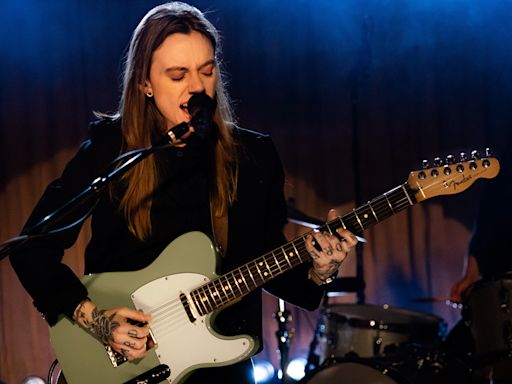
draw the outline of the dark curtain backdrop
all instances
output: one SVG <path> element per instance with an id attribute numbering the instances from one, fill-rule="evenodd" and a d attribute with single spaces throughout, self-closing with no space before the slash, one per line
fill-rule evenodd
<path id="1" fill-rule="evenodd" d="M 342 213 L 406 181 L 409 173 L 421 167 L 421 160 L 489 147 L 499 154 L 511 134 L 512 52 L 510 48 L 512 3 L 497 0 L 477 1 L 294 0 L 210 1 L 195 0 L 191 3 L 208 12 L 211 20 L 221 29 L 224 40 L 224 63 L 229 75 L 229 85 L 241 126 L 270 133 L 280 151 L 287 175 L 286 192 L 297 208 L 313 218 L 323 219 L 330 207 L 337 208 Z M 84 137 L 93 111 L 114 111 L 117 105 L 122 57 L 134 26 L 155 1 L 35 1 L 0 1 L 0 116 L 0 242 L 17 235 L 47 183 L 57 177 Z M 414 299 L 446 296 L 454 280 L 460 276 L 479 193 L 486 181 L 478 181 L 462 194 L 434 198 L 398 214 L 364 233 L 368 243 L 347 261 L 341 274 L 352 277 L 360 266 L 366 282 L 364 297 L 366 304 L 385 304 L 426 314 L 434 314 L 451 326 L 461 314 L 440 301 L 417 303 Z M 14 274 L 7 259 L 0 261 L 0 378 L 12 384 L 33 373 L 45 376 L 54 357 L 48 339 L 46 323 L 38 315 Z M 321 311 L 309 313 L 290 307 L 293 316 L 288 326 L 294 330 L 289 357 L 306 356 Z M 279 308 L 275 297 L 265 296 L 265 350 L 257 357 L 278 364 L 275 311 Z M 89 234 L 86 225 L 78 243 L 66 253 L 66 262 L 81 274 L 81 255 Z M 307 229 L 290 223 L 285 229 L 291 238 Z M 356 301 L 353 294 L 330 299 L 330 303 Z"/>

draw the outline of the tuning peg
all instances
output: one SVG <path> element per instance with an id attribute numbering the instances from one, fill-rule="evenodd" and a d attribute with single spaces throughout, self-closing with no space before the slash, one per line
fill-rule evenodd
<path id="1" fill-rule="evenodd" d="M 478 150 L 473 150 L 471 153 L 471 158 L 477 160 L 480 158 L 480 154 Z"/>
<path id="2" fill-rule="evenodd" d="M 488 147 L 486 147 L 485 152 L 485 157 L 491 157 L 492 155 L 492 150 Z"/>
<path id="3" fill-rule="evenodd" d="M 467 154 L 465 152 L 461 152 L 460 155 L 460 161 L 463 162 L 467 161 L 468 159 Z"/>
<path id="4" fill-rule="evenodd" d="M 448 155 L 447 155 L 446 159 L 446 163 L 449 164 L 454 164 L 455 160 L 454 156 L 450 154 Z"/>
<path id="5" fill-rule="evenodd" d="M 429 161 L 427 159 L 423 159 L 425 160 L 422 160 L 422 168 L 425 169 L 429 167 Z"/>
<path id="6" fill-rule="evenodd" d="M 442 161 L 439 157 L 435 157 L 433 161 L 434 165 L 436 166 L 440 166 L 444 163 Z"/>

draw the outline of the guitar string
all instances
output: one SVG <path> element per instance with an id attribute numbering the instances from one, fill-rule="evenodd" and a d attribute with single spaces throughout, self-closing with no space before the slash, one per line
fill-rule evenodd
<path id="1" fill-rule="evenodd" d="M 282 271 L 281 265 L 285 260 L 286 256 L 275 256 L 275 250 L 262 258 L 245 266 L 250 274 L 254 271 L 254 275 L 251 279 L 256 286 L 260 284 L 255 280 L 261 280 L 261 284 L 265 282 L 266 272 L 270 273 L 271 277 L 279 275 Z M 184 310 L 181 300 L 176 299 L 163 304 L 150 311 L 154 316 L 152 327 L 159 327 L 159 322 L 163 321 L 170 318 L 170 321 L 165 322 L 164 326 L 168 327 L 176 324 L 176 315 L 183 314 Z M 220 297 L 222 305 L 230 302 L 229 293 L 237 297 L 232 288 L 232 284 L 229 280 L 229 278 L 224 275 L 215 280 L 209 282 L 196 290 L 201 288 L 213 286 L 215 288 L 213 300 L 218 300 L 214 297 Z M 390 207 L 385 207 L 389 204 L 388 199 L 394 197 L 390 195 L 388 196 L 384 195 L 368 203 L 350 213 L 346 216 L 352 216 L 351 220 L 355 225 L 357 218 L 355 217 L 357 211 L 366 207 L 370 207 L 380 212 L 384 206 L 388 212 Z M 305 235 L 293 241 L 286 244 L 279 248 L 284 254 L 286 246 L 291 249 L 292 245 L 295 248 L 293 253 L 298 252 L 297 256 L 300 260 L 300 265 L 303 261 L 301 257 L 306 255 L 306 248 L 304 242 L 300 242 L 296 244 L 298 239 L 304 239 Z M 402 210 L 402 206 L 410 205 L 407 199 L 404 197 L 397 200 L 393 205 L 398 211 Z M 223 289 L 224 294 L 222 296 L 215 284 L 222 284 L 221 278 L 225 278 L 227 284 Z M 275 264 L 271 263 L 264 263 L 267 267 L 260 270 L 257 265 L 263 265 L 263 261 L 271 256 L 274 258 Z M 243 294 L 243 290 L 237 285 L 238 290 Z M 233 272 L 233 283 L 237 280 Z M 241 268 L 239 268 L 240 274 L 245 275 Z M 183 315 L 181 319 L 186 319 Z M 225 300 L 221 297 L 226 296 Z M 345 218 L 348 223 L 348 217 Z M 288 259 L 285 263 L 289 263 Z M 264 271 L 263 276 L 261 270 Z M 260 279 L 257 278 L 259 274 Z M 211 302 L 209 303 L 212 308 Z M 247 274 L 245 277 L 249 277 Z"/>
<path id="2" fill-rule="evenodd" d="M 173 319 L 174 315 L 182 313 L 183 311 L 181 300 L 176 300 L 176 299 L 164 304 L 150 311 L 154 314 L 155 318 L 154 323 L 156 327 L 158 322 L 169 318 Z M 215 284 L 222 283 L 220 280 L 225 276 L 218 277 L 218 279 L 211 281 L 203 286 L 207 286 L 209 287 L 213 285 L 215 289 L 214 294 L 210 294 L 214 300 L 217 300 L 216 297 L 220 297 L 222 305 L 231 301 L 229 297 L 229 291 L 237 298 L 237 297 L 232 288 L 232 283 L 229 282 L 229 278 L 225 278 L 227 282 L 226 288 L 231 288 L 225 290 L 228 292 L 221 296 Z M 269 256 L 272 254 L 277 264 L 270 263 L 267 268 L 265 268 L 272 277 L 279 275 L 282 271 L 282 267 L 281 269 L 280 266 L 285 260 L 285 255 L 276 257 L 275 251 L 267 255 Z M 261 280 L 260 283 L 264 283 L 266 279 L 262 276 L 260 272 L 257 272 L 258 268 L 256 265 L 256 263 L 262 264 L 261 260 L 256 260 L 256 261 L 246 266 L 249 273 L 254 272 L 253 275 L 260 278 L 256 278 L 256 280 Z M 374 210 L 381 211 L 382 207 L 385 207 L 389 210 L 389 207 L 386 207 L 388 203 L 384 197 L 380 197 L 377 201 L 375 201 L 371 204 Z M 298 257 L 306 255 L 306 248 L 304 243 L 300 242 L 299 244 L 294 244 L 296 249 L 299 254 Z M 404 205 L 403 203 L 409 204 L 405 197 L 395 202 L 394 206 L 400 205 Z M 285 252 L 285 247 L 291 247 L 292 243 L 296 243 L 297 239 L 283 246 L 279 249 Z M 259 285 L 259 282 L 252 279 L 255 287 Z M 238 268 L 243 276 L 244 274 L 242 268 Z M 350 213 L 351 216 L 354 216 L 355 211 Z M 169 311 L 169 307 L 172 303 L 174 304 Z M 164 311 L 164 312 L 161 316 L 159 312 Z M 237 280 L 233 275 L 233 281 Z M 237 286 L 240 291 L 242 292 L 241 288 Z M 221 297 L 226 296 L 225 300 Z M 214 308 L 210 303 L 210 307 Z M 355 224 L 355 220 L 350 220 L 353 221 Z M 245 277 L 249 277 L 246 274 Z M 402 200 L 402 203 L 399 201 Z M 281 258 L 281 261 L 278 259 Z M 197 288 L 200 289 L 201 287 Z"/>

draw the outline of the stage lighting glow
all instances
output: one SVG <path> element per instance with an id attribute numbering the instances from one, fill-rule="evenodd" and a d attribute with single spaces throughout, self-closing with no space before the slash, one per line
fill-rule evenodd
<path id="1" fill-rule="evenodd" d="M 270 383 L 273 379 L 275 371 L 273 366 L 270 362 L 266 361 L 259 361 L 255 363 L 253 368 L 254 378 L 257 384 L 261 384 Z"/>
<path id="2" fill-rule="evenodd" d="M 305 376 L 305 367 L 308 361 L 304 358 L 300 357 L 299 358 L 295 358 L 291 360 L 287 366 L 286 371 L 287 376 L 297 381 L 301 379 Z"/>
<path id="3" fill-rule="evenodd" d="M 25 378 L 24 378 L 21 384 L 45 384 L 46 382 L 41 377 L 37 376 L 29 376 Z"/>

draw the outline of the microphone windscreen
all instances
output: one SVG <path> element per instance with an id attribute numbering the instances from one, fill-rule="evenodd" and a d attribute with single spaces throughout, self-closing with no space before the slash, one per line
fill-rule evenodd
<path id="1" fill-rule="evenodd" d="M 200 138 L 206 138 L 210 134 L 213 114 L 216 106 L 216 101 L 203 92 L 204 93 L 196 93 L 189 99 L 187 107 L 188 111 L 191 116 L 191 124 Z"/>
<path id="2" fill-rule="evenodd" d="M 189 113 L 193 118 L 198 112 L 212 114 L 215 107 L 215 100 L 211 98 L 204 92 L 200 93 L 196 93 L 189 99 L 187 107 Z"/>

